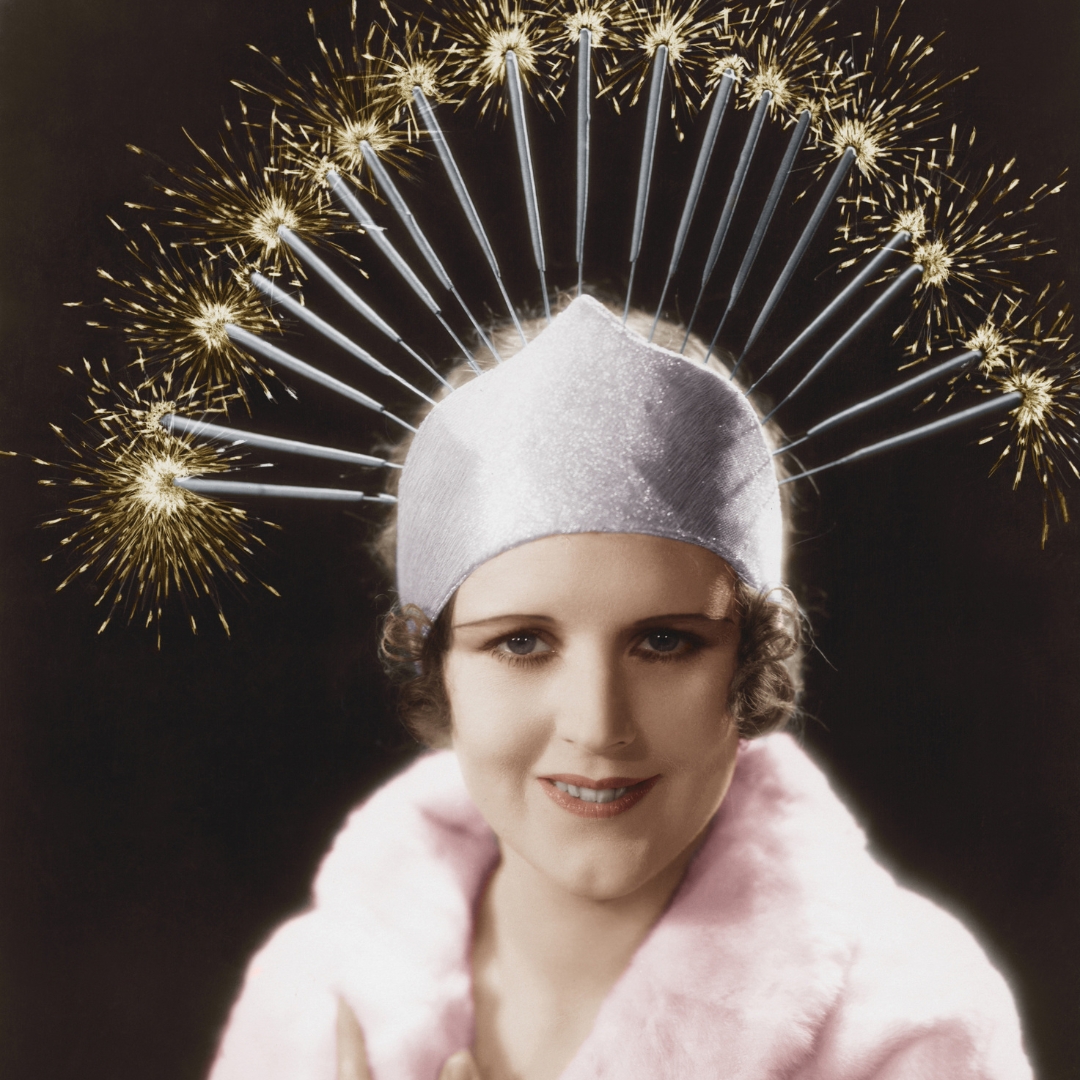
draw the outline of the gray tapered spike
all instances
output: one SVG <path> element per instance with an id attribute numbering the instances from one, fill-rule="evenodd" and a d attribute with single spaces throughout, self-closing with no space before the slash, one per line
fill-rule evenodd
<path id="1" fill-rule="evenodd" d="M 507 292 L 495 254 L 469 192 L 433 108 L 421 88 L 414 85 L 412 92 L 414 100 L 421 115 L 427 134 L 432 139 L 451 185 L 494 276 L 508 311 L 523 343 L 527 340 L 517 314 Z"/>
<path id="2" fill-rule="evenodd" d="M 650 341 L 661 316 L 670 284 L 678 268 L 688 236 L 690 227 L 700 196 L 735 79 L 734 72 L 729 68 L 724 73 L 714 95 L 702 144 L 697 159 L 677 231 L 674 245 L 659 303 L 654 318 Z"/>
<path id="3" fill-rule="evenodd" d="M 366 467 L 380 467 L 399 468 L 402 467 L 378 457 L 360 453 L 241 430 L 171 413 L 161 417 L 160 423 L 168 432 L 186 434 L 207 439 L 247 445 L 276 452 L 331 460 Z"/>
<path id="4" fill-rule="evenodd" d="M 358 197 L 338 173 L 332 170 L 326 174 L 331 188 L 353 217 L 384 255 L 414 293 L 436 317 L 465 357 L 475 367 L 473 354 L 448 322 L 438 302 L 385 234 L 385 230 L 377 224 Z"/>
<path id="5" fill-rule="evenodd" d="M 800 438 L 774 451 L 774 456 L 789 452 L 817 435 L 861 414 L 871 411 L 897 398 L 953 372 L 960 372 L 973 362 L 982 359 L 983 353 L 979 350 L 969 350 L 956 357 L 927 369 L 897 385 L 851 406 L 814 425 Z"/>
<path id="6" fill-rule="evenodd" d="M 864 285 L 872 279 L 884 265 L 890 255 L 911 238 L 911 234 L 905 231 L 900 231 L 895 234 L 852 279 L 841 291 L 815 318 L 799 335 L 768 367 L 764 372 L 750 387 L 746 393 L 751 392 L 818 330 Z"/>
<path id="7" fill-rule="evenodd" d="M 661 44 L 654 53 L 647 106 L 644 137 L 640 163 L 630 250 L 630 274 L 624 308 L 623 321 L 625 325 L 629 312 L 634 278 L 642 243 L 659 123 L 659 114 L 666 71 L 668 48 Z"/>
<path id="8" fill-rule="evenodd" d="M 763 423 L 767 422 L 777 411 L 809 383 L 825 365 L 843 350 L 868 323 L 875 319 L 912 280 L 921 276 L 923 269 L 919 264 L 913 264 L 900 273 L 894 280 L 818 360 L 796 385 L 787 394 L 763 419 Z"/>
<path id="9" fill-rule="evenodd" d="M 727 305 L 710 343 L 707 357 L 711 354 L 727 317 L 737 302 L 762 245 L 798 153 L 802 147 L 811 119 L 810 110 L 804 110 L 800 115 L 757 222 L 750 242 L 731 288 Z M 738 362 L 731 372 L 732 378 L 739 367 Z"/>
<path id="10" fill-rule="evenodd" d="M 583 290 L 583 268 L 590 157 L 590 140 L 592 84 L 591 31 L 584 28 L 579 31 L 577 65 L 576 172 L 576 219 L 575 252 L 578 269 L 578 296 Z"/>
<path id="11" fill-rule="evenodd" d="M 302 263 L 333 288 L 351 307 L 416 360 L 432 375 L 449 389 L 451 385 L 417 352 L 403 339 L 401 335 L 360 296 L 307 244 L 286 226 L 280 226 L 277 232 Z"/>
<path id="12" fill-rule="evenodd" d="M 368 495 L 361 491 L 331 488 L 308 487 L 223 480 L 198 477 L 185 477 L 174 480 L 174 485 L 200 494 L 233 497 L 272 497 L 341 502 L 376 502 L 386 504 L 396 504 L 396 498 L 387 494 Z"/>
<path id="13" fill-rule="evenodd" d="M 524 96 L 518 61 L 512 49 L 505 54 L 506 76 L 523 189 L 534 259 L 540 276 L 541 289 L 547 322 L 551 320 L 550 305 L 546 281 L 546 264 L 535 176 L 524 105 Z"/>
<path id="14" fill-rule="evenodd" d="M 250 276 L 251 282 L 269 301 L 280 305 L 293 315 L 379 373 L 391 378 L 428 403 L 435 404 L 434 400 L 377 359 L 342 332 L 317 315 L 290 294 L 259 273 L 253 272 Z"/>
<path id="15" fill-rule="evenodd" d="M 414 427 L 390 412 L 373 398 L 299 359 L 277 346 L 235 324 L 227 324 L 225 330 L 231 341 L 277 366 L 284 368 L 311 380 L 343 396 L 364 407 L 383 415 L 411 432 L 417 431 Z"/>
<path id="16" fill-rule="evenodd" d="M 735 171 L 729 186 L 721 216 L 714 234 L 709 253 L 702 274 L 699 289 L 687 328 L 682 347 L 684 349 L 689 338 L 708 283 L 714 270 L 724 243 L 750 167 L 772 96 L 771 91 L 765 91 L 757 102 Z"/>
<path id="17" fill-rule="evenodd" d="M 501 360 L 493 342 L 481 322 L 475 317 L 435 252 L 389 172 L 366 139 L 361 144 L 364 156 L 380 190 L 387 198 L 430 268 L 442 284 L 454 297 L 476 331 L 479 338 L 497 360 Z"/>
<path id="18" fill-rule="evenodd" d="M 758 316 L 740 355 L 740 361 L 754 344 L 791 280 L 855 160 L 855 151 L 849 146 L 837 162 L 832 175 L 786 264 Z"/>
<path id="19" fill-rule="evenodd" d="M 830 462 L 779 480 L 779 484 L 784 485 L 859 459 L 921 440 L 941 432 L 1019 405 L 1024 396 L 1018 391 L 996 397 L 992 400 L 869 445 Z"/>

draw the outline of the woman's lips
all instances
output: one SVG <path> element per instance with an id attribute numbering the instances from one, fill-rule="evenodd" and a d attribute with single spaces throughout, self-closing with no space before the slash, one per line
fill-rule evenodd
<path id="1" fill-rule="evenodd" d="M 614 817 L 627 811 L 644 798 L 660 778 L 659 774 L 643 780 L 630 777 L 612 777 L 596 780 L 569 774 L 559 774 L 539 778 L 543 789 L 556 804 L 576 815 L 595 819 Z M 607 792 L 625 789 L 624 794 L 605 802 L 588 801 L 561 789 L 557 784 L 586 790 Z"/>

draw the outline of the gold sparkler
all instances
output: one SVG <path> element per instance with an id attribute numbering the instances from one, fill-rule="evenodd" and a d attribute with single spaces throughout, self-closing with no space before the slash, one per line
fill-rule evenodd
<path id="1" fill-rule="evenodd" d="M 910 363 L 927 359 L 937 342 L 959 340 L 973 313 L 986 308 L 990 293 L 1004 291 L 1016 297 L 1025 292 L 1015 277 L 1015 265 L 1055 253 L 1050 245 L 1031 235 L 1025 218 L 1044 197 L 1059 192 L 1065 184 L 1061 177 L 1055 185 L 1042 185 L 1025 198 L 1018 197 L 1019 181 L 1013 174 L 1014 158 L 1001 167 L 990 165 L 976 182 L 969 185 L 940 171 L 924 186 L 917 170 L 903 187 L 899 211 L 879 232 L 891 234 L 903 230 L 911 234 L 910 259 L 923 270 L 909 315 L 894 332 L 894 338 L 910 332 L 913 338 L 905 349 Z"/>
<path id="2" fill-rule="evenodd" d="M 228 633 L 215 582 L 217 574 L 244 585 L 249 579 L 240 562 L 259 540 L 245 511 L 174 485 L 179 478 L 226 472 L 236 457 L 225 456 L 226 451 L 195 443 L 191 437 L 171 435 L 158 422 L 164 414 L 183 410 L 183 402 L 166 400 L 154 386 L 131 388 L 119 383 L 119 394 L 109 384 L 108 366 L 103 363 L 103 378 L 86 365 L 91 381 L 89 399 L 93 412 L 86 436 L 72 438 L 54 424 L 53 429 L 73 457 L 64 467 L 69 475 L 66 483 L 80 491 L 65 513 L 45 524 L 74 526 L 60 543 L 77 554 L 79 565 L 58 585 L 58 591 L 88 573 L 101 585 L 96 603 L 108 610 L 99 633 L 118 615 L 130 622 L 137 614 L 145 614 L 145 626 L 156 625 L 160 648 L 160 621 L 170 592 L 184 599 L 208 598 Z M 50 478 L 38 482 L 53 487 L 65 482 Z M 190 628 L 197 630 L 195 616 L 189 612 Z"/>
<path id="3" fill-rule="evenodd" d="M 878 11 L 870 41 L 860 59 L 845 52 L 835 63 L 838 74 L 833 93 L 824 96 L 824 121 L 818 147 L 825 152 L 814 173 L 819 178 L 850 149 L 854 154 L 854 167 L 848 175 L 841 233 L 846 238 L 867 204 L 890 212 L 902 176 L 916 169 L 919 159 L 939 139 L 924 129 L 941 115 L 944 90 L 967 79 L 978 69 L 971 69 L 949 79 L 925 72 L 923 63 L 933 52 L 940 34 L 929 40 L 919 34 L 906 41 L 895 31 L 905 2 L 901 0 L 891 21 L 884 28 Z"/>
<path id="4" fill-rule="evenodd" d="M 602 93 L 606 86 L 612 63 L 613 48 L 621 39 L 619 27 L 619 5 L 616 0 L 563 0 L 562 4 L 547 9 L 548 24 L 547 33 L 553 44 L 552 50 L 546 58 L 551 66 L 550 89 L 554 96 L 560 99 L 572 83 L 566 77 L 576 61 L 576 49 L 582 30 L 588 30 L 590 37 L 590 47 L 597 87 Z"/>
<path id="5" fill-rule="evenodd" d="M 827 4 L 812 15 L 804 5 L 791 6 L 787 4 L 769 17 L 769 13 L 776 4 L 769 4 L 756 12 L 751 35 L 739 54 L 749 59 L 747 76 L 741 84 L 739 97 L 744 106 L 751 107 L 768 91 L 771 95 L 769 110 L 771 115 L 791 119 L 805 108 L 810 108 L 819 130 L 823 110 L 821 78 L 822 45 L 830 40 L 821 36 L 836 23 L 825 21 L 830 11 Z"/>
<path id="6" fill-rule="evenodd" d="M 617 112 L 623 104 L 635 105 L 648 80 L 653 59 L 661 45 L 667 49 L 667 64 L 674 89 L 671 106 L 671 115 L 678 128 L 680 111 L 694 112 L 702 102 L 717 47 L 727 42 L 731 34 L 731 12 L 727 9 L 718 11 L 705 0 L 659 0 L 650 4 L 634 3 L 619 21 L 620 38 L 611 80 L 606 90 L 610 92 Z"/>
<path id="7" fill-rule="evenodd" d="M 1065 487 L 1071 477 L 1080 479 L 1077 424 L 1076 419 L 1080 404 L 1080 370 L 1076 365 L 1076 352 L 1048 362 L 1025 357 L 1011 360 L 1003 371 L 993 373 L 986 381 L 983 392 L 1008 394 L 1017 392 L 1022 395 L 1020 403 L 1001 424 L 999 434 L 1007 441 L 991 470 L 991 475 L 1008 461 L 1015 459 L 1014 490 L 1019 486 L 1026 471 L 1034 473 L 1044 492 L 1042 542 L 1045 546 L 1049 530 L 1049 508 L 1052 503 L 1064 522 L 1069 521 Z M 1065 307 L 1054 322 L 1057 332 L 1065 334 L 1071 321 L 1071 312 Z M 999 438 L 997 433 L 981 441 L 988 444 Z"/>
<path id="8" fill-rule="evenodd" d="M 416 88 L 434 105 L 448 100 L 448 51 L 437 47 L 441 27 L 436 24 L 429 26 L 407 22 L 399 23 L 385 1 L 382 5 L 394 28 L 392 32 L 380 27 L 374 27 L 368 38 L 365 60 L 372 65 L 372 94 L 390 109 L 395 124 L 404 124 L 410 142 L 416 141 L 424 129 L 417 119 L 413 93 Z"/>
<path id="9" fill-rule="evenodd" d="M 175 183 L 159 185 L 164 196 L 176 200 L 171 209 L 178 216 L 164 224 L 181 228 L 188 234 L 190 243 L 218 253 L 224 249 L 236 263 L 258 267 L 274 278 L 288 271 L 302 276 L 302 268 L 277 232 L 282 225 L 306 239 L 317 239 L 350 257 L 333 239 L 336 234 L 356 229 L 347 220 L 347 215 L 333 207 L 330 193 L 305 170 L 293 167 L 279 142 L 279 124 L 272 116 L 268 128 L 260 131 L 247 122 L 246 110 L 239 132 L 227 123 L 232 140 L 223 139 L 220 158 L 215 157 L 191 140 L 204 163 L 186 174 L 171 168 Z"/>
<path id="10" fill-rule="evenodd" d="M 138 353 L 137 365 L 186 387 L 202 387 L 217 399 L 218 387 L 231 386 L 246 405 L 248 384 L 255 383 L 268 398 L 272 396 L 267 380 L 274 377 L 274 371 L 231 342 L 226 329 L 231 323 L 261 336 L 280 330 L 278 321 L 239 270 L 228 267 L 224 260 L 202 260 L 193 266 L 181 249 L 167 250 L 153 231 L 144 225 L 152 250 L 148 257 L 132 239 L 126 245 L 133 260 L 133 277 L 117 277 L 102 268 L 97 273 L 116 290 L 103 298 L 106 306 L 120 317 L 123 331 Z"/>
<path id="11" fill-rule="evenodd" d="M 277 58 L 267 57 L 279 76 L 281 89 L 258 88 L 240 82 L 235 83 L 241 90 L 260 94 L 274 103 L 282 130 L 286 133 L 285 144 L 300 166 L 319 183 L 331 167 L 361 184 L 364 177 L 365 145 L 404 174 L 408 169 L 408 157 L 421 151 L 409 143 L 407 132 L 398 126 L 398 105 L 388 98 L 381 84 L 382 66 L 371 51 L 371 41 L 383 31 L 373 23 L 363 44 L 357 37 L 357 14 L 355 2 L 351 10 L 350 47 L 345 51 L 327 44 L 317 30 L 313 11 L 308 13 L 324 65 L 323 72 L 310 72 L 304 80 L 289 74 Z"/>
<path id="12" fill-rule="evenodd" d="M 546 9 L 516 0 L 445 0 L 441 12 L 443 28 L 450 43 L 446 53 L 448 65 L 452 68 L 451 84 L 465 95 L 476 91 L 480 101 L 480 116 L 493 106 L 505 112 L 508 106 L 508 98 L 498 92 L 506 81 L 506 54 L 512 51 L 516 58 L 522 81 L 539 103 L 545 103 L 551 91 L 545 63 L 554 49 L 555 43 Z"/>

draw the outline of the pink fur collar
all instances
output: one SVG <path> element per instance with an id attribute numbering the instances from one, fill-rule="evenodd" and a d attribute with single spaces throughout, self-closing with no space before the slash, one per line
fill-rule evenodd
<path id="1" fill-rule="evenodd" d="M 900 888 L 866 853 L 864 837 L 823 776 L 790 737 L 773 735 L 744 748 L 729 795 L 672 903 L 604 1003 L 593 1029 L 562 1078 L 733 1080 L 924 1077 L 945 1080 L 1023 1080 L 1030 1076 L 1009 991 L 966 930 L 934 905 Z M 426 755 L 352 814 L 316 878 L 314 910 L 279 929 L 253 962 L 224 1038 L 212 1080 L 331 1080 L 335 1075 L 334 1019 L 339 995 L 360 1017 L 375 1080 L 435 1080 L 446 1056 L 472 1042 L 472 1015 L 469 958 L 473 903 L 497 858 L 495 840 L 465 791 L 452 753 Z"/>

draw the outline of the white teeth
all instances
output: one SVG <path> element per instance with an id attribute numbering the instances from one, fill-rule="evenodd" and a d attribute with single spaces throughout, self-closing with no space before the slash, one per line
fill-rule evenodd
<path id="1" fill-rule="evenodd" d="M 622 797 L 629 788 L 625 787 L 602 789 L 595 789 L 577 786 L 558 781 L 552 781 L 557 789 L 583 801 L 594 803 L 606 803 L 614 801 Z"/>

